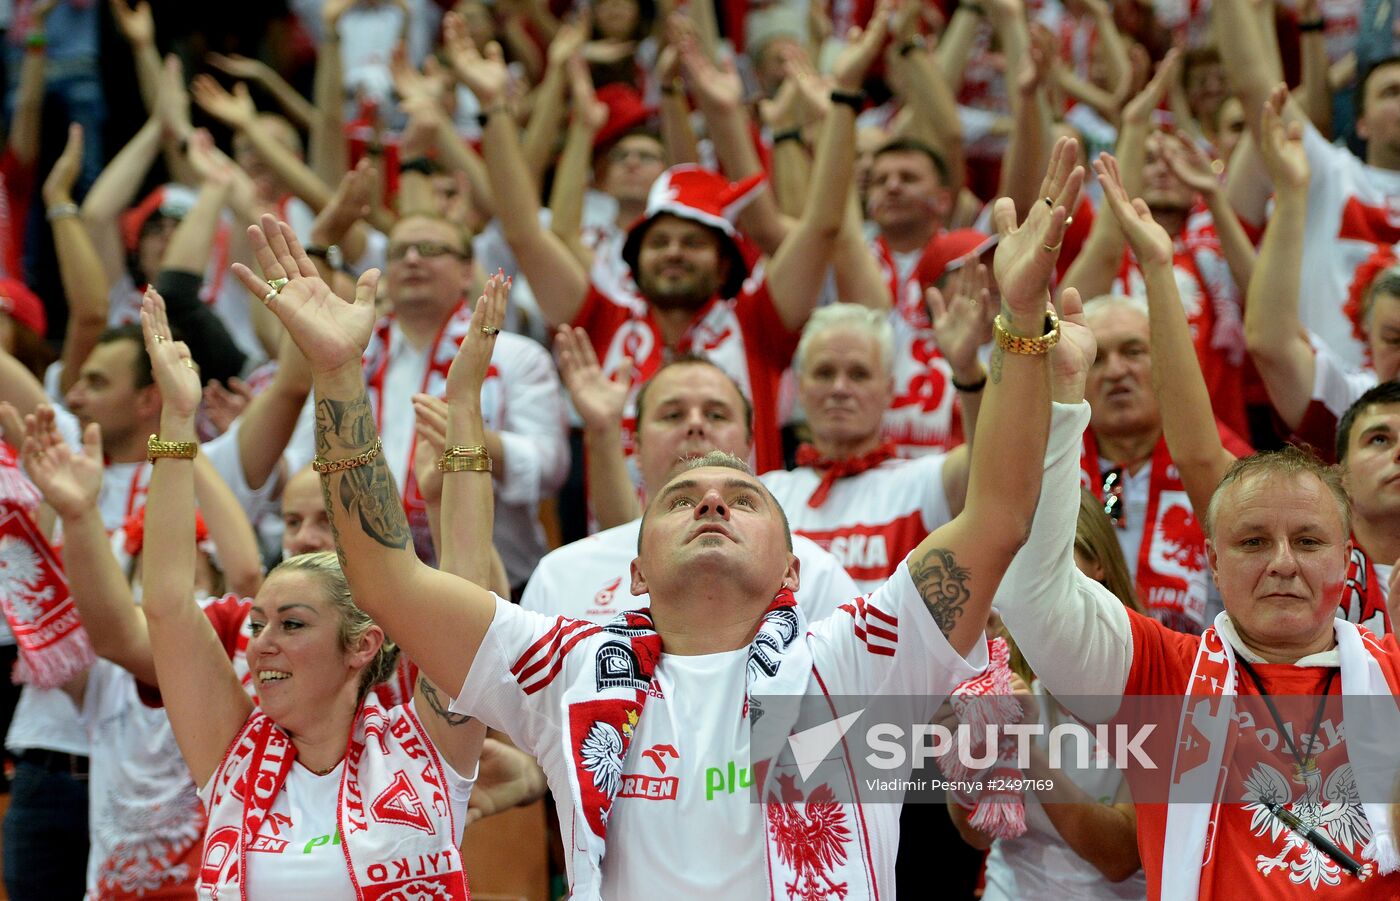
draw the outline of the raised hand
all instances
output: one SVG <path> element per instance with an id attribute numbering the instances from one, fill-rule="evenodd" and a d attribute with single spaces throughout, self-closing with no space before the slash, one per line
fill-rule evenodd
<path id="1" fill-rule="evenodd" d="M 1159 154 L 1171 171 L 1182 183 L 1201 194 L 1209 196 L 1223 189 L 1218 174 L 1223 171 L 1223 164 L 1213 160 L 1194 143 L 1178 134 L 1162 132 L 1152 136 L 1149 145 L 1155 153 Z"/>
<path id="2" fill-rule="evenodd" d="M 725 60 L 722 68 L 716 65 L 708 56 L 693 35 L 685 35 L 677 45 L 689 92 L 699 105 L 719 109 L 737 108 L 742 102 L 744 94 L 742 81 L 732 60 Z"/>
<path id="3" fill-rule="evenodd" d="M 183 67 L 179 57 L 174 54 L 170 54 L 165 57 L 158 86 L 155 112 L 167 134 L 182 140 L 186 138 L 192 129 L 190 110 L 190 96 L 184 81 Z"/>
<path id="4" fill-rule="evenodd" d="M 577 21 L 566 22 L 559 27 L 547 49 L 547 57 L 548 65 L 557 69 L 579 54 L 591 30 L 590 22 L 586 9 Z"/>
<path id="5" fill-rule="evenodd" d="M 46 206 L 73 202 L 72 189 L 81 170 L 83 155 L 83 137 L 82 126 L 76 122 L 69 125 L 67 141 L 64 149 L 43 183 L 42 190 L 42 197 Z"/>
<path id="6" fill-rule="evenodd" d="M 257 59 L 247 57 L 237 54 L 222 54 L 214 52 L 207 55 L 206 59 L 213 66 L 219 70 L 239 80 L 261 82 L 265 80 L 270 70 L 267 64 Z"/>
<path id="7" fill-rule="evenodd" d="M 493 350 L 507 310 L 511 279 L 499 271 L 487 280 L 473 312 L 467 334 L 450 366 L 444 393 L 448 404 L 460 402 L 479 403 L 481 387 L 489 370 Z"/>
<path id="8" fill-rule="evenodd" d="M 1283 109 L 1289 97 L 1286 85 L 1280 84 L 1274 89 L 1264 107 L 1261 122 L 1259 150 L 1272 181 L 1278 191 L 1306 192 L 1310 179 L 1310 167 L 1303 143 L 1303 128 L 1301 122 L 1284 122 Z"/>
<path id="9" fill-rule="evenodd" d="M 133 7 L 129 7 L 125 0 L 111 0 L 110 6 L 114 20 L 127 42 L 133 46 L 144 46 L 155 42 L 155 24 L 149 3 L 145 0 L 141 0 Z"/>
<path id="10" fill-rule="evenodd" d="M 359 0 L 325 0 L 321 12 L 323 26 L 329 32 L 334 32 L 337 28 L 340 20 Z"/>
<path id="11" fill-rule="evenodd" d="M 188 347 L 183 341 L 173 341 L 163 298 L 153 287 L 148 287 L 142 299 L 141 322 L 146 348 L 151 361 L 152 375 L 161 393 L 163 417 L 172 414 L 181 419 L 193 419 L 202 397 L 201 379 Z"/>
<path id="12" fill-rule="evenodd" d="M 233 272 L 248 290 L 256 296 L 277 316 L 307 360 L 314 373 L 360 372 L 362 354 L 368 343 L 376 316 L 374 303 L 380 275 L 379 269 L 369 269 L 359 278 L 353 300 L 347 301 L 337 296 L 321 278 L 289 225 L 265 213 L 257 226 L 249 226 L 248 237 L 263 278 L 241 263 L 233 263 Z"/>
<path id="13" fill-rule="evenodd" d="M 1174 46 L 1163 58 L 1159 64 L 1153 77 L 1144 88 L 1124 105 L 1122 113 L 1123 124 L 1147 125 L 1150 121 L 1152 113 L 1162 102 L 1171 86 L 1179 81 L 1183 56 L 1180 48 Z"/>
<path id="14" fill-rule="evenodd" d="M 800 48 L 794 48 L 784 56 L 785 87 L 789 82 L 794 86 L 798 125 L 823 119 L 831 105 L 830 97 L 831 83 L 817 71 L 805 52 Z"/>
<path id="15" fill-rule="evenodd" d="M 232 94 L 210 76 L 201 73 L 191 83 L 191 89 L 195 102 L 207 113 L 235 130 L 242 130 L 251 126 L 256 118 L 257 110 L 245 84 L 241 82 L 237 83 Z"/>
<path id="16" fill-rule="evenodd" d="M 317 216 L 311 232 L 313 242 L 325 244 L 337 244 L 356 222 L 371 215 L 379 187 L 379 170 L 366 158 L 362 158 L 357 165 L 344 174 L 331 198 Z"/>
<path id="17" fill-rule="evenodd" d="M 92 422 L 83 431 L 83 448 L 79 451 L 72 450 L 59 432 L 52 407 L 45 404 L 36 407 L 35 412 L 25 417 L 21 459 L 27 475 L 44 496 L 44 500 L 61 518 L 70 519 L 96 507 L 102 483 L 104 469 L 100 426 Z"/>
<path id="18" fill-rule="evenodd" d="M 504 99 L 509 81 L 509 73 L 505 65 L 503 51 L 498 43 L 492 42 L 487 48 L 484 56 L 473 43 L 460 16 L 450 11 L 444 17 L 444 52 L 455 76 L 475 95 L 483 109 L 488 109 Z"/>
<path id="19" fill-rule="evenodd" d="M 1070 404 L 1083 402 L 1088 372 L 1096 356 L 1097 342 L 1092 330 L 1088 327 L 1078 289 L 1070 287 L 1062 292 L 1058 300 L 1061 340 L 1051 349 L 1052 385 L 1052 399 L 1056 402 Z"/>
<path id="20" fill-rule="evenodd" d="M 1152 266 L 1171 265 L 1174 257 L 1174 245 L 1170 236 L 1162 226 L 1155 221 L 1145 201 L 1140 198 L 1130 200 L 1124 187 L 1116 158 L 1102 152 L 1093 165 L 1104 191 L 1106 201 L 1141 266 L 1145 269 Z"/>
<path id="21" fill-rule="evenodd" d="M 1063 136 L 1055 144 L 1040 192 L 1043 201 L 1034 203 L 1024 222 L 1017 227 L 1015 203 L 1008 197 L 997 199 L 992 218 L 1001 237 L 994 258 L 994 272 L 1004 305 L 1014 316 L 1029 321 L 1040 315 L 1045 308 L 1051 278 L 1072 210 L 1077 203 L 1084 176 L 1084 169 L 1077 165 L 1077 141 Z"/>
<path id="22" fill-rule="evenodd" d="M 597 99 L 589 67 L 581 56 L 576 55 L 567 61 L 566 66 L 570 95 L 570 102 L 575 121 L 579 122 L 590 134 L 595 134 L 605 127 L 610 114 L 607 104 Z"/>
<path id="23" fill-rule="evenodd" d="M 227 383 L 227 387 L 217 381 L 212 380 L 205 386 L 203 400 L 205 413 L 221 435 L 226 431 L 248 406 L 254 396 L 249 384 L 233 376 Z"/>
<path id="24" fill-rule="evenodd" d="M 448 416 L 447 401 L 428 394 L 415 394 L 412 398 L 415 420 L 414 472 L 419 492 L 428 504 L 440 502 L 442 489 L 442 474 L 437 464 L 446 447 L 446 435 Z"/>
<path id="25" fill-rule="evenodd" d="M 860 90 L 866 74 L 886 42 L 893 4 L 891 0 L 880 0 L 864 30 L 854 27 L 848 32 L 846 44 L 834 62 L 831 70 L 836 89 L 851 92 Z"/>
<path id="26" fill-rule="evenodd" d="M 624 358 L 613 379 L 609 379 L 603 372 L 588 336 L 583 329 L 565 325 L 556 330 L 554 346 L 562 381 L 586 427 L 595 430 L 618 429 L 621 424 L 631 383 L 633 364 L 632 358 Z"/>
<path id="27" fill-rule="evenodd" d="M 992 324 L 996 311 L 991 302 L 987 266 L 974 261 L 962 267 L 953 277 L 949 285 L 950 293 L 947 299 L 937 287 L 928 288 L 925 295 L 936 344 L 940 353 L 948 361 L 958 382 L 968 384 L 976 382 L 981 377 L 981 367 L 978 355 L 979 348 L 993 339 Z"/>

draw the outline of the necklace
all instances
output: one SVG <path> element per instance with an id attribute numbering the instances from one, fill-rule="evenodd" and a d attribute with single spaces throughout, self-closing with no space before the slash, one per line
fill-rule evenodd
<path id="1" fill-rule="evenodd" d="M 1240 657 L 1236 657 L 1240 667 L 1249 676 L 1262 698 L 1282 738 L 1295 761 L 1294 781 L 1302 785 L 1307 785 L 1307 777 L 1317 772 L 1316 754 L 1302 754 L 1286 729 L 1283 720 L 1263 685 L 1260 677 L 1251 664 Z M 1335 667 L 1328 673 L 1308 736 L 1310 744 L 1316 737 L 1329 695 L 1331 685 L 1338 671 Z"/>
<path id="2" fill-rule="evenodd" d="M 304 765 L 309 771 L 318 776 L 325 776 L 331 772 L 343 762 L 343 758 L 338 760 L 330 766 L 324 769 L 319 769 Z"/>

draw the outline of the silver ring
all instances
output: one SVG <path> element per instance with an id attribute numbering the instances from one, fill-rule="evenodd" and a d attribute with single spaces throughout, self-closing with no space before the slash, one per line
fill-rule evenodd
<path id="1" fill-rule="evenodd" d="M 282 288 L 289 284 L 290 280 L 291 279 L 284 277 L 267 280 L 267 283 L 273 294 L 279 293 Z"/>
<path id="2" fill-rule="evenodd" d="M 1060 247 L 1062 242 L 1053 246 L 1046 244 L 1042 245 L 1044 250 L 1049 253 L 1053 253 L 1057 251 Z"/>
<path id="3" fill-rule="evenodd" d="M 483 334 L 490 336 L 495 336 L 500 332 L 500 328 L 489 326 L 483 326 L 479 328 Z"/>
<path id="4" fill-rule="evenodd" d="M 262 300 L 265 305 L 270 303 L 274 298 L 278 296 L 278 290 L 270 290 L 267 294 L 262 297 Z"/>
<path id="5" fill-rule="evenodd" d="M 167 340 L 164 336 L 157 334 L 153 336 L 155 343 L 160 344 Z"/>
<path id="6" fill-rule="evenodd" d="M 1047 206 L 1049 208 L 1053 210 L 1054 206 L 1053 198 L 1047 196 L 1043 198 L 1044 202 Z"/>

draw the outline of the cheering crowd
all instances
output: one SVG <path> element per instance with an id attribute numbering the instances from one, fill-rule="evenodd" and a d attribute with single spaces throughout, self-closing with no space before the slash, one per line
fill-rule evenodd
<path id="1" fill-rule="evenodd" d="M 1400 898 L 1400 655 L 1390 598 L 1400 543 L 1400 17 L 1395 0 L 594 0 L 265 0 L 237 18 L 159 0 L 2 1 L 7 126 L 0 167 L 0 635 L 4 890 L 10 899 L 470 898 L 472 836 L 496 829 L 569 898 L 1006 899 Z M 773 698 L 900 698 L 909 723 L 1113 723 L 1145 696 L 1174 701 L 1158 793 L 1122 769 L 1062 770 L 1042 738 L 1020 760 L 1001 746 L 982 782 L 960 757 L 937 762 L 961 787 L 934 804 L 861 796 L 854 731 L 825 752 L 848 792 L 808 785 L 804 761 L 758 754 L 758 729 L 799 730 Z M 503 811 L 544 802 L 549 828 L 521 833 Z"/>

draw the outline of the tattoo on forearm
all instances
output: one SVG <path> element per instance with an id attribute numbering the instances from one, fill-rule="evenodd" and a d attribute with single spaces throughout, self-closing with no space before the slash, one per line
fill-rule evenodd
<path id="1" fill-rule="evenodd" d="M 910 574 L 927 608 L 944 635 L 949 635 L 961 617 L 971 597 L 969 585 L 970 571 L 958 565 L 953 552 L 944 548 L 933 548 L 920 559 L 910 561 Z"/>
<path id="2" fill-rule="evenodd" d="M 1002 379 L 1004 359 L 1004 351 L 999 345 L 993 347 L 990 360 L 989 374 L 989 378 L 992 384 L 1000 384 Z"/>
<path id="3" fill-rule="evenodd" d="M 470 715 L 456 713 L 450 710 L 447 703 L 433 684 L 423 676 L 419 675 L 419 687 L 433 712 L 449 726 L 460 726 L 466 724 L 473 719 Z"/>
<path id="4" fill-rule="evenodd" d="M 367 464 L 322 477 L 324 501 L 339 545 L 340 532 L 336 525 L 336 514 L 339 509 L 356 518 L 364 533 L 386 547 L 401 549 L 411 547 L 412 536 L 403 510 L 398 488 L 382 455 Z M 351 401 L 319 400 L 316 405 L 316 434 L 318 451 L 324 458 L 337 459 L 363 452 L 373 441 L 376 433 L 372 411 L 367 395 L 363 394 Z"/>

